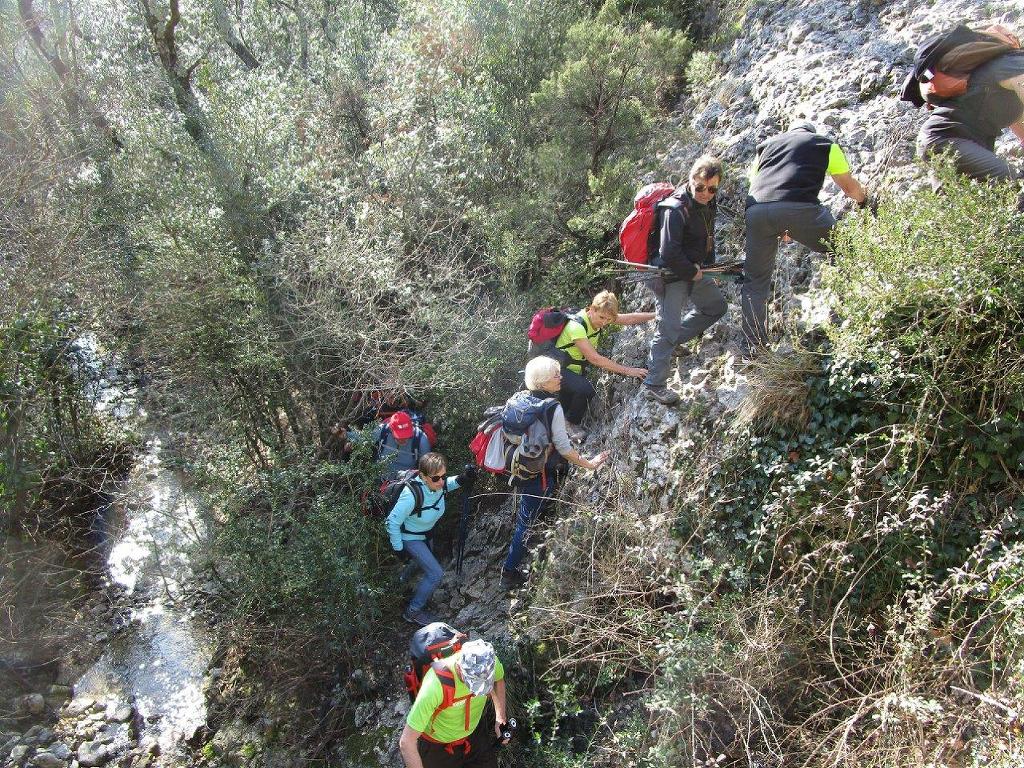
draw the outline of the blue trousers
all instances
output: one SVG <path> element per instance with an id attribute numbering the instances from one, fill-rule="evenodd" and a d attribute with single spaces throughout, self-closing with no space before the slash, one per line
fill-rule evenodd
<path id="1" fill-rule="evenodd" d="M 505 570 L 514 570 L 518 568 L 525 552 L 524 543 L 527 531 L 539 512 L 550 497 L 554 490 L 555 482 L 550 472 L 548 478 L 548 486 L 545 490 L 542 484 L 542 478 L 538 477 L 524 483 L 520 488 L 520 499 L 517 517 L 517 522 L 507 558 L 503 566 Z"/>
<path id="2" fill-rule="evenodd" d="M 427 541 L 421 540 L 404 540 L 403 545 L 404 551 L 410 555 L 415 563 L 424 574 L 417 586 L 408 608 L 414 611 L 422 610 L 441 581 L 443 576 L 443 569 L 434 556 L 431 548 Z"/>

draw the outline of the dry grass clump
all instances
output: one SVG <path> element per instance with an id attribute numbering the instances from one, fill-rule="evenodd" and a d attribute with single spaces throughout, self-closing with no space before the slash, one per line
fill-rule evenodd
<path id="1" fill-rule="evenodd" d="M 809 403 L 810 389 L 808 381 L 811 376 L 822 373 L 816 354 L 804 351 L 795 351 L 788 354 L 766 350 L 751 361 L 745 371 L 750 391 L 739 409 L 738 420 L 741 425 L 754 424 L 798 430 L 806 426 L 811 414 Z"/>

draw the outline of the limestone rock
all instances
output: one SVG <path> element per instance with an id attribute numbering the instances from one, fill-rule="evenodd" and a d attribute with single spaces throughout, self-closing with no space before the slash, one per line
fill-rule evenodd
<path id="1" fill-rule="evenodd" d="M 36 768 L 64 768 L 67 763 L 51 751 L 43 751 L 33 756 L 31 764 Z"/>
<path id="2" fill-rule="evenodd" d="M 95 741 L 84 742 L 78 747 L 77 754 L 77 759 L 80 765 L 84 768 L 91 768 L 104 765 L 110 760 L 111 756 L 106 745 Z"/>

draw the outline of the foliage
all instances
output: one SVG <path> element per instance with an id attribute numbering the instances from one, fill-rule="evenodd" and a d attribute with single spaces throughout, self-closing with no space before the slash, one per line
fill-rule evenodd
<path id="1" fill-rule="evenodd" d="M 341 667 L 350 670 L 373 649 L 375 634 L 369 630 L 381 620 L 382 611 L 391 605 L 389 554 L 380 532 L 380 520 L 366 514 L 363 501 L 372 490 L 376 476 L 368 445 L 362 444 L 347 463 L 323 462 L 317 457 L 305 457 L 254 475 L 250 482 L 239 488 L 237 459 L 209 466 L 205 482 L 221 521 L 216 532 L 213 551 L 220 587 L 216 600 L 224 618 L 223 629 L 242 656 L 241 666 L 248 672 L 257 672 L 262 685 L 287 701 L 289 691 L 301 692 L 323 686 Z M 259 708 L 259 697 L 251 703 Z"/>
<path id="2" fill-rule="evenodd" d="M 681 444 L 670 517 L 657 512 L 638 522 L 637 511 L 658 507 L 637 480 L 623 476 L 600 500 L 587 490 L 587 515 L 571 512 L 550 540 L 529 633 L 543 663 L 539 671 L 551 692 L 573 679 L 594 701 L 603 729 L 588 749 L 591 764 L 613 765 L 627 747 L 630 764 L 864 766 L 931 764 L 1011 765 L 1021 753 L 1022 658 L 1019 639 L 1022 493 L 1018 434 L 1021 286 L 1007 255 L 1021 250 L 1012 189 L 974 186 L 947 176 L 944 197 L 923 190 L 880 210 L 877 222 L 866 217 L 847 219 L 838 234 L 835 264 L 828 276 L 837 320 L 817 349 L 761 356 L 746 371 L 750 394 L 732 424 L 706 423 Z M 642 695 L 646 712 L 625 714 L 621 689 Z"/>

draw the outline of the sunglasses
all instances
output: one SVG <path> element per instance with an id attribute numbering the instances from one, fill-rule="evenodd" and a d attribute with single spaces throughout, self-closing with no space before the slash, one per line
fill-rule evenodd
<path id="1" fill-rule="evenodd" d="M 437 475 L 431 475 L 427 476 L 430 480 L 434 482 L 438 482 L 445 478 L 446 475 L 444 473 Z"/>
<path id="2" fill-rule="evenodd" d="M 716 194 L 719 188 L 717 185 L 710 185 L 706 186 L 702 184 L 694 184 L 693 189 L 694 193 L 702 193 L 706 191 L 712 195 Z"/>

